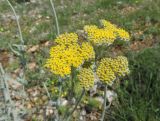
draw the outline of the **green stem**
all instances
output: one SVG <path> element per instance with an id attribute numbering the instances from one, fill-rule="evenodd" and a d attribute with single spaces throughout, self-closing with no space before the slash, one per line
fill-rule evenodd
<path id="1" fill-rule="evenodd" d="M 77 107 L 81 101 L 85 93 L 85 89 L 83 88 L 82 92 L 75 106 L 72 110 L 72 111 L 65 115 L 63 121 L 65 120 L 65 121 L 69 121 L 73 113 L 74 113 L 74 111 L 77 109 Z M 68 116 L 67 119 L 66 119 L 66 116 Z M 66 119 L 66 120 L 65 119 Z"/>
<path id="2" fill-rule="evenodd" d="M 71 68 L 71 77 L 70 75 L 71 83 L 71 87 L 70 94 L 70 98 L 73 97 L 74 97 L 74 85 L 75 87 L 74 82 L 74 76 L 75 72 L 74 74 L 75 69 L 72 67 Z"/>
<path id="3" fill-rule="evenodd" d="M 43 85 L 47 94 L 47 95 L 51 101 L 51 96 L 45 83 L 44 81 L 43 84 Z"/>
<path id="4" fill-rule="evenodd" d="M 60 83 L 58 87 L 59 92 L 57 102 L 56 107 L 57 111 L 59 109 L 60 101 L 61 94 L 62 90 L 62 78 L 60 76 L 58 80 L 59 82 Z M 57 114 L 56 118 L 57 116 L 57 121 L 60 121 L 60 118 L 58 112 Z"/>
<path id="5" fill-rule="evenodd" d="M 107 89 L 107 85 L 105 85 L 104 96 L 104 101 L 103 105 L 102 116 L 100 121 L 104 121 L 105 114 L 106 108 L 106 104 L 107 98 L 106 93 Z"/>

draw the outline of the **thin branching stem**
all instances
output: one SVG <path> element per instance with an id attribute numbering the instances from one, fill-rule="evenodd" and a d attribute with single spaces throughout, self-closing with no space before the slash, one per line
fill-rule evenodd
<path id="1" fill-rule="evenodd" d="M 57 34 L 58 36 L 60 34 L 59 25 L 58 18 L 56 13 L 55 6 L 53 0 L 50 0 L 50 2 L 53 12 L 55 19 L 56 24 Z"/>
<path id="2" fill-rule="evenodd" d="M 49 0 L 52 8 L 55 19 L 56 25 L 57 35 L 59 35 L 60 34 L 59 25 L 57 14 L 55 8 L 55 6 L 53 0 Z M 62 79 L 63 78 L 59 77 L 59 81 L 60 85 L 58 86 L 59 90 L 59 92 L 56 106 L 57 110 L 59 108 L 60 98 L 62 90 Z M 58 118 L 55 120 L 59 120 L 57 121 L 61 120 L 59 119 L 59 115 L 58 113 L 56 117 Z"/>
<path id="3" fill-rule="evenodd" d="M 67 121 L 69 121 L 72 115 L 77 108 L 81 101 L 85 93 L 85 89 L 83 88 L 82 92 L 75 106 L 71 111 L 71 112 L 68 113 L 70 114 L 66 115 L 68 116 L 66 120 Z M 65 115 L 63 121 L 65 118 L 66 117 Z"/>
<path id="4" fill-rule="evenodd" d="M 21 29 L 20 25 L 16 12 L 14 8 L 10 2 L 9 0 L 6 0 L 8 3 L 13 12 L 16 19 L 16 22 L 18 27 L 19 35 L 21 43 L 21 45 L 24 45 L 24 42 Z"/>
<path id="5" fill-rule="evenodd" d="M 104 94 L 104 100 L 103 105 L 102 116 L 100 121 L 104 121 L 105 114 L 107 106 L 106 107 L 107 98 L 107 94 L 106 96 L 107 90 L 107 85 L 105 85 Z"/>
<path id="6" fill-rule="evenodd" d="M 11 113 L 12 114 L 13 120 L 14 121 L 19 121 L 20 120 L 17 116 L 17 111 L 16 113 L 15 107 L 10 95 L 9 87 L 8 82 L 6 78 L 5 72 L 3 68 L 1 62 L 0 65 L 0 72 L 1 78 L 0 79 L 3 81 L 1 82 L 3 86 L 4 86 L 3 91 L 5 102 L 6 103 L 7 103 L 11 106 L 6 107 L 9 108 L 6 110 L 9 112 L 7 112 L 9 117 Z M 7 110 L 11 110 L 11 112 L 10 112 Z"/>
<path id="7" fill-rule="evenodd" d="M 43 85 L 46 91 L 47 95 L 51 101 L 51 96 L 45 83 L 43 83 Z"/>
<path id="8" fill-rule="evenodd" d="M 72 99 L 70 98 L 74 97 L 74 92 L 75 80 L 74 81 L 75 77 L 75 70 L 73 66 L 71 68 L 70 80 L 71 84 L 71 88 L 69 90 L 70 93 L 69 98 Z"/>
<path id="9" fill-rule="evenodd" d="M 58 80 L 59 81 L 59 85 L 58 88 L 59 92 L 57 101 L 56 106 L 57 111 L 58 110 L 60 105 L 60 101 L 62 90 L 62 82 L 63 80 L 60 76 Z M 57 113 L 56 117 L 57 119 L 55 120 L 60 121 L 60 117 L 58 113 Z"/>
<path id="10" fill-rule="evenodd" d="M 23 73 L 24 73 L 25 69 L 26 61 L 25 63 L 24 49 L 24 41 L 21 28 L 18 17 L 17 16 L 16 12 L 14 8 L 9 0 L 6 0 L 8 3 L 13 12 L 14 16 L 15 16 L 17 25 L 18 27 L 19 37 L 21 45 L 20 46 L 20 50 L 19 50 L 21 55 L 20 57 L 19 55 L 20 59 L 23 69 Z M 10 49 L 14 52 L 17 52 L 12 49 L 12 48 Z M 23 74 L 23 78 L 24 78 L 24 74 Z"/>
<path id="11" fill-rule="evenodd" d="M 106 108 L 106 104 L 107 98 L 106 93 L 107 89 L 107 85 L 105 85 L 104 94 L 104 101 L 103 105 L 102 116 L 100 121 L 104 121 Z"/>

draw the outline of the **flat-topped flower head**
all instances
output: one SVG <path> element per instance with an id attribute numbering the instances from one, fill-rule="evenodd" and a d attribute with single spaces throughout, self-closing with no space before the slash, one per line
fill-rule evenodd
<path id="1" fill-rule="evenodd" d="M 77 68 L 85 61 L 91 59 L 93 59 L 95 54 L 94 51 L 93 47 L 87 42 L 82 42 L 80 45 L 78 42 L 78 37 L 76 37 L 77 35 L 76 35 L 72 33 L 68 34 L 63 34 L 58 37 L 57 36 L 56 42 L 59 43 L 55 46 L 51 47 L 50 52 L 50 57 L 46 62 L 45 66 L 50 69 L 52 73 L 62 76 L 69 75 L 71 72 L 71 68 L 72 66 L 76 68 Z M 65 36 L 64 42 L 63 43 L 62 38 Z M 67 39 L 68 37 L 68 41 Z"/>
<path id="2" fill-rule="evenodd" d="M 112 64 L 112 68 L 116 75 L 117 74 L 119 76 L 124 76 L 129 73 L 128 62 L 127 58 L 123 56 L 119 56 L 113 60 Z"/>
<path id="3" fill-rule="evenodd" d="M 104 83 L 109 85 L 112 84 L 112 83 L 116 78 L 115 74 L 112 69 L 111 66 L 113 60 L 110 58 L 105 58 L 101 60 L 96 73 L 97 73 L 98 76 L 100 80 Z"/>
<path id="4" fill-rule="evenodd" d="M 98 26 L 92 25 L 88 25 L 84 26 L 84 30 L 87 34 L 88 40 L 92 43 L 97 45 L 101 45 L 104 44 L 109 45 L 113 43 L 115 39 L 116 40 L 118 38 L 122 39 L 123 40 L 128 41 L 130 39 L 129 34 L 129 33 L 124 30 L 117 27 L 117 26 L 106 20 L 101 20 L 101 23 L 103 27 L 101 28 L 96 27 Z"/>
<path id="5" fill-rule="evenodd" d="M 94 86 L 94 74 L 92 70 L 87 68 L 82 68 L 82 70 L 80 70 L 80 72 L 78 76 L 78 78 L 80 82 L 80 86 L 86 89 L 87 90 L 88 90 Z"/>
<path id="6" fill-rule="evenodd" d="M 103 44 L 108 44 L 108 45 L 113 43 L 116 38 L 116 34 L 112 33 L 114 32 L 106 29 L 101 29 L 96 26 L 92 25 L 90 26 L 88 25 L 84 27 L 84 29 L 87 34 L 88 40 L 94 44 L 100 45 Z"/>
<path id="7" fill-rule="evenodd" d="M 130 40 L 130 36 L 128 32 L 121 28 L 119 28 L 115 25 L 106 20 L 101 20 L 101 22 L 105 29 L 106 29 L 110 30 L 117 34 L 117 37 L 123 40 L 128 41 Z"/>
<path id="8" fill-rule="evenodd" d="M 128 62 L 127 58 L 123 56 L 119 56 L 113 59 L 111 58 L 105 58 L 101 60 L 97 70 L 97 74 L 100 80 L 103 82 L 107 84 L 111 84 L 113 81 L 114 80 L 116 79 L 116 76 L 120 76 L 119 77 L 127 75 L 129 73 Z"/>
<path id="9" fill-rule="evenodd" d="M 48 59 L 47 60 L 45 66 L 45 67 L 49 68 L 51 72 L 57 75 L 61 75 L 59 76 L 64 77 L 65 75 L 69 75 L 71 73 L 71 69 L 69 64 L 67 63 L 66 62 L 66 61 L 59 58 L 50 58 Z"/>

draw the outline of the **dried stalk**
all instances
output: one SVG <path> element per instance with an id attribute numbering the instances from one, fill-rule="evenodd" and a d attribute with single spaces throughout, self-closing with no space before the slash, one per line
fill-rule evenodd
<path id="1" fill-rule="evenodd" d="M 46 91 L 47 95 L 51 101 L 51 96 L 45 83 L 43 83 L 43 85 Z"/>
<path id="2" fill-rule="evenodd" d="M 9 0 L 6 0 L 8 3 L 13 12 L 16 19 L 16 22 L 18 27 L 19 35 L 21 43 L 21 45 L 24 45 L 24 42 L 21 29 L 17 15 L 14 8 L 13 7 Z"/>
<path id="3" fill-rule="evenodd" d="M 13 12 L 14 16 L 15 16 L 18 29 L 20 42 L 21 43 L 18 50 L 20 51 L 18 52 L 17 52 L 11 47 L 10 47 L 13 52 L 17 54 L 19 54 L 17 55 L 21 58 L 20 59 L 23 69 L 23 75 L 24 73 L 26 63 L 25 63 L 24 48 L 24 41 L 21 28 L 18 18 L 16 12 L 14 8 L 9 0 L 6 0 L 8 4 Z M 24 74 L 23 77 L 24 79 Z"/>
<path id="4" fill-rule="evenodd" d="M 57 35 L 59 35 L 60 34 L 59 25 L 57 14 L 55 8 L 54 2 L 51 0 L 50 1 L 50 2 L 53 12 L 55 19 L 56 25 Z M 57 110 L 59 108 L 60 100 L 60 98 L 62 90 L 62 79 L 60 76 L 59 79 L 58 79 L 60 83 L 59 87 L 58 85 L 59 91 L 59 93 L 56 105 Z M 60 119 L 59 115 L 57 112 L 55 121 L 59 121 Z"/>
<path id="5" fill-rule="evenodd" d="M 9 88 L 5 73 L 1 63 L 0 62 L 0 67 L 1 81 L 2 84 L 0 85 L 3 85 L 3 92 L 5 103 L 9 105 L 6 105 L 8 116 L 10 116 L 10 113 L 12 115 L 13 119 L 13 121 L 19 121 L 21 120 L 17 117 L 17 113 L 13 102 L 10 95 Z"/>
<path id="6" fill-rule="evenodd" d="M 14 16 L 15 16 L 18 29 L 20 42 L 21 43 L 19 47 L 17 47 L 18 51 L 14 50 L 11 45 L 10 47 L 12 51 L 13 52 L 18 55 L 20 59 L 20 63 L 22 64 L 22 71 L 20 75 L 19 74 L 20 80 L 20 81 L 24 83 L 25 80 L 26 82 L 25 77 L 25 68 L 26 62 L 24 52 L 24 40 L 23 39 L 21 27 L 17 16 L 16 12 L 14 8 L 9 0 L 6 0 L 8 3 L 10 7 L 13 12 Z M 23 85 L 23 91 L 25 95 L 25 90 Z M 24 100 L 23 101 L 24 103 Z"/>
<path id="7" fill-rule="evenodd" d="M 57 34 L 58 36 L 60 33 L 59 28 L 59 24 L 58 19 L 55 8 L 54 3 L 52 0 L 50 0 L 50 2 L 53 12 L 55 19 L 56 24 Z"/>

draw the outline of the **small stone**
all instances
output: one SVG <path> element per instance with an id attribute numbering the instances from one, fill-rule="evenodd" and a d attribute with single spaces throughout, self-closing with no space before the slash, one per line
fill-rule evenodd
<path id="1" fill-rule="evenodd" d="M 40 109 L 39 113 L 43 114 L 43 109 Z"/>
<path id="2" fill-rule="evenodd" d="M 107 98 L 110 103 L 116 98 L 117 98 L 117 94 L 113 91 L 109 90 L 107 90 L 106 94 Z"/>
<path id="3" fill-rule="evenodd" d="M 81 115 L 84 116 L 86 115 L 86 111 L 84 110 L 82 110 Z"/>
<path id="4" fill-rule="evenodd" d="M 39 20 L 41 17 L 42 19 L 42 15 L 38 15 Z"/>
<path id="5" fill-rule="evenodd" d="M 31 109 L 32 107 L 33 106 L 29 103 L 27 106 L 28 109 Z"/>
<path id="6" fill-rule="evenodd" d="M 42 100 L 45 101 L 49 98 L 45 95 L 43 97 L 42 95 Z"/>
<path id="7" fill-rule="evenodd" d="M 102 105 L 104 101 L 104 98 L 99 96 L 100 97 L 96 97 L 95 100 L 99 101 Z"/>
<path id="8" fill-rule="evenodd" d="M 45 17 L 48 19 L 50 19 L 50 17 L 48 16 Z"/>
<path id="9" fill-rule="evenodd" d="M 30 0 L 31 3 L 36 3 L 36 0 Z"/>
<path id="10" fill-rule="evenodd" d="M 33 46 L 27 50 L 28 53 L 32 53 L 38 50 L 39 49 L 39 45 L 34 45 L 36 46 Z"/>
<path id="11" fill-rule="evenodd" d="M 62 98 L 60 100 L 60 104 L 61 106 L 65 106 L 69 103 L 68 102 L 66 99 Z"/>
<path id="12" fill-rule="evenodd" d="M 80 116 L 79 119 L 81 121 L 83 121 L 84 118 L 82 117 L 84 116 Z"/>
<path id="13" fill-rule="evenodd" d="M 38 98 L 36 97 L 32 99 L 34 100 L 32 101 L 37 102 L 38 100 Z"/>
<path id="14" fill-rule="evenodd" d="M 27 69 L 34 70 L 35 69 L 37 65 L 36 64 L 35 62 L 30 62 L 32 63 L 28 63 L 27 67 L 29 68 Z"/>
<path id="15" fill-rule="evenodd" d="M 50 114 L 53 114 L 53 110 L 51 108 L 49 111 Z"/>

